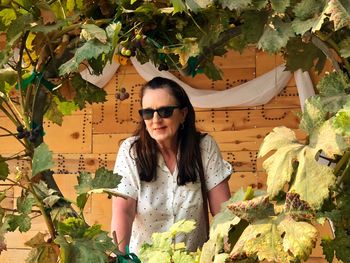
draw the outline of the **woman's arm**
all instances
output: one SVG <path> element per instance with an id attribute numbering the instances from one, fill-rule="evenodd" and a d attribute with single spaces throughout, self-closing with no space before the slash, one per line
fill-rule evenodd
<path id="1" fill-rule="evenodd" d="M 208 192 L 208 198 L 210 209 L 211 214 L 214 216 L 218 213 L 219 213 L 221 208 L 221 204 L 229 199 L 231 196 L 228 183 L 229 177 L 228 177 Z"/>
<path id="2" fill-rule="evenodd" d="M 129 245 L 131 235 L 132 225 L 135 217 L 136 211 L 136 200 L 132 198 L 125 199 L 120 197 L 112 197 L 112 215 L 111 228 L 111 232 L 115 231 L 117 236 L 119 250 L 125 254 L 125 249 L 126 245 Z"/>

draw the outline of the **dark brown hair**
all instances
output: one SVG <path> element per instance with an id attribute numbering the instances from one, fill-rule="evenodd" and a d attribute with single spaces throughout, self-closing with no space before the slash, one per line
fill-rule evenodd
<path id="1" fill-rule="evenodd" d="M 178 167 L 177 185 L 184 185 L 189 182 L 196 182 L 198 174 L 203 172 L 203 168 L 200 147 L 200 141 L 203 135 L 196 130 L 195 123 L 195 111 L 184 89 L 178 84 L 170 79 L 159 77 L 155 77 L 144 85 L 141 90 L 141 103 L 146 89 L 162 89 L 167 88 L 176 100 L 181 109 L 187 107 L 188 111 L 182 127 L 179 129 L 178 136 L 180 158 L 177 163 Z M 135 148 L 136 154 L 136 162 L 139 175 L 141 180 L 149 182 L 157 179 L 157 153 L 158 153 L 156 141 L 151 137 L 146 129 L 145 121 L 141 121 L 134 135 L 138 137 L 132 145 L 130 150 Z"/>

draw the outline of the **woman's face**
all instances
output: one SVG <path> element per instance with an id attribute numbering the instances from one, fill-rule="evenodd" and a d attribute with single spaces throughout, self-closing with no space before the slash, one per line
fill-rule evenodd
<path id="1" fill-rule="evenodd" d="M 152 118 L 148 120 L 144 120 L 147 130 L 151 137 L 155 140 L 160 144 L 171 144 L 175 142 L 177 134 L 179 127 L 184 121 L 187 114 L 187 108 L 180 109 L 176 108 L 171 116 L 167 118 L 163 118 L 155 111 Z M 142 100 L 142 109 L 158 109 L 162 107 L 169 106 L 178 106 L 178 102 L 176 100 L 173 96 L 168 88 L 152 89 L 147 89 L 146 87 Z"/>

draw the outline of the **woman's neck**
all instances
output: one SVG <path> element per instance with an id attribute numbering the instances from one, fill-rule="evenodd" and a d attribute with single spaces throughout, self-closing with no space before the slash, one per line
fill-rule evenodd
<path id="1" fill-rule="evenodd" d="M 164 144 L 158 143 L 158 147 L 160 152 L 161 153 L 166 164 L 170 172 L 173 174 L 174 171 L 176 166 L 177 160 L 177 154 L 178 146 L 176 142 L 174 142 L 172 143 Z"/>

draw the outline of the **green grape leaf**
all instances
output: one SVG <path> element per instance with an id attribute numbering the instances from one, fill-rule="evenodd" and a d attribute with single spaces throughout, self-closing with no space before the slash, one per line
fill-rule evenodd
<path id="1" fill-rule="evenodd" d="M 87 193 L 83 193 L 83 194 L 78 195 L 76 201 L 77 199 L 77 205 L 81 211 L 83 211 L 89 196 Z"/>
<path id="2" fill-rule="evenodd" d="M 183 251 L 176 250 L 173 255 L 172 258 L 172 262 L 177 263 L 195 263 L 195 257 L 186 253 L 187 252 L 181 252 Z"/>
<path id="3" fill-rule="evenodd" d="M 174 236 L 178 234 L 179 233 L 189 233 L 195 229 L 196 222 L 193 220 L 181 220 L 175 223 L 170 227 L 169 232 Z"/>
<path id="4" fill-rule="evenodd" d="M 337 155 L 343 155 L 345 150 L 349 147 L 349 143 L 345 139 L 333 126 L 333 117 L 332 119 L 325 121 L 321 127 L 316 131 L 310 134 L 309 140 L 309 144 L 312 149 L 322 150 L 326 157 L 333 158 Z"/>
<path id="5" fill-rule="evenodd" d="M 316 209 L 320 208 L 325 198 L 328 198 L 329 194 L 329 188 L 335 185 L 335 177 L 332 168 L 325 165 L 319 164 L 315 159 L 315 154 L 316 154 L 314 149 L 306 146 L 299 153 L 297 157 L 299 163 L 295 178 L 290 190 L 300 194 L 301 199 L 302 199 L 309 203 L 312 208 Z"/>
<path id="6" fill-rule="evenodd" d="M 54 244 L 45 243 L 47 244 L 42 244 L 41 246 L 31 249 L 26 259 L 26 263 L 43 263 L 41 262 L 50 263 L 56 263 L 58 260 L 57 250 L 60 249 Z"/>
<path id="7" fill-rule="evenodd" d="M 271 132 L 265 137 L 263 142 L 260 147 L 258 155 L 258 157 L 262 157 L 272 150 L 275 150 L 283 147 L 292 144 L 298 143 L 298 141 L 294 132 L 294 131 L 286 127 L 282 126 L 278 127 L 275 127 L 272 132 Z"/>
<path id="8" fill-rule="evenodd" d="M 63 236 L 66 235 L 70 236 L 73 238 L 81 238 L 83 237 L 85 232 L 88 228 L 87 224 L 82 219 L 78 218 L 70 217 L 61 222 L 58 223 L 57 230 L 58 233 Z"/>
<path id="9" fill-rule="evenodd" d="M 56 203 L 62 199 L 60 196 L 56 195 L 53 195 L 49 196 L 43 199 L 43 203 L 48 207 L 52 208 Z"/>
<path id="10" fill-rule="evenodd" d="M 334 25 L 334 30 L 338 30 L 344 27 L 349 27 L 350 25 L 350 11 L 348 6 L 343 5 L 341 1 L 337 0 L 331 0 L 333 1 L 328 1 L 327 5 L 324 10 L 323 12 L 324 16 L 329 15 L 330 22 L 331 21 L 333 21 Z M 317 30 L 321 27 L 318 27 L 313 30 Z"/>
<path id="11" fill-rule="evenodd" d="M 234 1 L 230 0 L 221 0 L 217 1 L 222 5 L 222 8 L 228 8 L 230 10 L 237 10 L 239 11 L 245 9 L 251 5 L 252 4 L 252 0 L 238 0 Z"/>
<path id="12" fill-rule="evenodd" d="M 339 140 L 339 136 L 329 136 L 330 131 L 329 124 L 327 122 L 310 136 L 310 145 L 304 145 L 294 141 L 294 132 L 290 131 L 286 128 L 276 128 L 265 138 L 258 156 L 262 156 L 271 150 L 276 150 L 276 152 L 263 162 L 263 168 L 268 172 L 267 185 L 267 191 L 271 197 L 275 197 L 284 187 L 288 183 L 292 183 L 291 189 L 298 193 L 302 199 L 309 203 L 312 208 L 319 208 L 324 199 L 328 197 L 329 189 L 335 182 L 335 178 L 330 167 L 318 163 L 315 159 L 317 152 L 324 149 L 327 154 L 339 152 L 346 146 L 341 145 L 342 140 Z M 296 172 L 294 181 L 291 182 L 292 176 Z M 284 137 L 285 143 L 280 141 Z M 298 165 L 294 166 L 297 161 Z"/>
<path id="13" fill-rule="evenodd" d="M 75 0 L 77 8 L 80 9 L 82 9 L 84 6 L 84 0 Z"/>
<path id="14" fill-rule="evenodd" d="M 278 150 L 267 159 L 263 162 L 263 168 L 267 171 L 268 175 L 267 182 L 267 191 L 271 197 L 277 196 L 279 192 L 283 189 L 286 183 L 290 182 L 294 169 L 293 165 L 299 153 L 303 147 L 303 145 L 296 143 L 291 143 L 290 145 L 286 145 L 275 148 L 273 148 Z M 262 148 L 269 144 L 268 140 L 264 140 Z M 276 127 L 273 132 L 276 132 Z M 276 135 L 281 137 L 281 134 Z M 283 132 L 283 129 L 279 130 Z M 272 147 L 274 144 L 271 144 Z M 259 152 L 260 157 L 261 156 Z"/>
<path id="15" fill-rule="evenodd" d="M 299 260 L 306 261 L 309 257 L 316 243 L 317 237 L 317 229 L 312 225 L 306 222 L 297 222 L 290 218 L 286 217 L 285 219 L 281 221 L 278 227 L 280 231 L 285 233 L 283 240 L 283 246 L 284 250 L 292 253 L 294 257 L 298 258 Z"/>
<path id="16" fill-rule="evenodd" d="M 17 209 L 19 213 L 25 214 L 29 214 L 31 212 L 33 204 L 35 204 L 35 199 L 27 196 L 22 196 L 17 198 Z"/>
<path id="17" fill-rule="evenodd" d="M 310 134 L 316 129 L 320 127 L 324 122 L 328 116 L 327 115 L 328 112 L 325 109 L 321 97 L 317 96 L 313 96 L 309 98 L 308 98 L 305 103 L 304 105 L 304 109 L 302 113 L 300 122 L 299 127 L 303 130 L 309 134 Z"/>
<path id="18" fill-rule="evenodd" d="M 192 57 L 196 57 L 200 52 L 199 46 L 196 38 L 185 38 L 179 37 L 180 38 L 179 40 L 181 45 L 182 46 L 173 48 L 162 49 L 158 50 L 167 54 L 171 53 L 175 54 L 179 56 L 179 61 L 182 66 L 185 66 L 187 63 L 189 58 Z"/>
<path id="19" fill-rule="evenodd" d="M 64 206 L 60 207 L 55 207 L 51 209 L 50 214 L 53 221 L 57 223 L 58 222 L 60 222 L 66 219 L 75 215 L 76 214 L 72 209 L 72 208 L 67 206 Z"/>
<path id="20" fill-rule="evenodd" d="M 7 95 L 10 90 L 11 86 L 13 86 L 17 81 L 17 72 L 9 67 L 8 68 L 2 69 L 0 69 L 0 92 L 6 93 Z M 5 86 L 5 83 L 10 84 L 7 86 Z"/>
<path id="21" fill-rule="evenodd" d="M 257 255 L 259 260 L 264 260 L 276 262 L 290 262 L 293 258 L 304 259 L 308 258 L 317 239 L 317 230 L 312 225 L 305 222 L 297 222 L 288 217 L 281 216 L 268 218 L 257 221 L 247 227 L 234 247 L 230 255 L 231 258 L 244 253 L 249 257 Z M 299 239 L 302 235 L 303 239 Z"/>
<path id="22" fill-rule="evenodd" d="M 300 195 L 296 193 L 292 192 L 288 192 L 286 196 L 286 200 L 285 204 L 284 209 L 285 214 L 288 215 L 296 221 L 301 221 L 314 219 L 315 217 L 315 211 L 311 208 L 309 204 L 303 200 L 300 199 Z"/>
<path id="23" fill-rule="evenodd" d="M 244 24 L 242 26 L 242 31 L 243 37 L 247 42 L 251 43 L 255 43 L 259 40 L 262 35 L 264 31 L 264 27 L 268 19 L 268 12 L 264 11 L 256 12 L 258 11 L 252 10 L 248 10 L 242 14 L 242 19 L 244 20 Z"/>
<path id="24" fill-rule="evenodd" d="M 322 248 L 323 254 L 328 262 L 333 262 L 335 249 L 334 246 L 334 241 L 328 237 L 322 237 L 321 244 L 320 244 Z"/>
<path id="25" fill-rule="evenodd" d="M 282 47 L 285 47 L 289 39 L 294 36 L 294 33 L 291 27 L 290 23 L 283 22 L 282 20 L 275 18 L 272 22 L 267 25 L 266 25 L 263 33 L 261 37 L 258 42 L 258 48 L 259 48 L 265 51 L 272 53 L 278 52 Z"/>
<path id="26" fill-rule="evenodd" d="M 33 21 L 33 18 L 31 14 L 25 14 L 20 16 L 16 19 L 12 21 L 7 30 L 6 35 L 6 43 L 8 47 L 12 47 L 14 43 L 18 40 L 25 31 L 30 28 L 30 23 L 34 22 Z"/>
<path id="27" fill-rule="evenodd" d="M 35 248 L 40 246 L 45 243 L 46 243 L 45 238 L 48 235 L 40 232 L 39 231 L 36 235 L 29 240 L 24 243 L 27 247 L 28 246 L 32 248 Z"/>
<path id="28" fill-rule="evenodd" d="M 72 115 L 72 113 L 73 113 L 79 109 L 78 105 L 71 101 L 61 101 L 56 97 L 54 97 L 55 102 L 56 100 L 58 110 L 65 116 L 68 115 Z"/>
<path id="29" fill-rule="evenodd" d="M 171 3 L 174 8 L 173 14 L 180 13 L 184 12 L 182 11 L 187 11 L 187 8 L 183 0 L 171 0 Z"/>
<path id="30" fill-rule="evenodd" d="M 7 221 L 9 226 L 8 230 L 12 232 L 16 230 L 18 228 L 20 232 L 27 232 L 31 227 L 31 221 L 30 217 L 26 214 L 16 215 L 11 214 L 7 216 Z"/>
<path id="31" fill-rule="evenodd" d="M 228 260 L 229 254 L 225 253 L 221 253 L 216 255 L 214 260 L 213 263 L 219 263 L 226 262 L 227 258 Z M 248 262 L 238 262 L 241 263 L 250 263 Z"/>
<path id="32" fill-rule="evenodd" d="M 244 200 L 245 194 L 246 194 L 242 187 L 240 188 L 229 200 L 221 204 L 221 208 L 220 213 L 214 216 L 214 217 L 210 225 L 210 233 L 215 232 L 216 227 L 227 222 L 229 222 L 236 218 L 236 215 L 231 212 L 227 207 L 229 204 Z"/>
<path id="33" fill-rule="evenodd" d="M 102 167 L 96 170 L 94 178 L 93 178 L 91 174 L 86 172 L 81 172 L 78 177 L 78 185 L 74 186 L 76 190 L 79 195 L 81 194 L 88 193 L 93 190 L 100 189 L 111 189 L 116 188 L 119 183 L 120 183 L 121 177 L 120 175 L 116 174 L 115 174 L 111 171 L 106 169 Z"/>
<path id="34" fill-rule="evenodd" d="M 5 181 L 9 174 L 9 169 L 8 165 L 5 161 L 1 159 L 1 154 L 0 156 L 0 180 L 1 180 Z"/>
<path id="35" fill-rule="evenodd" d="M 245 229 L 240 238 L 234 247 L 230 254 L 231 259 L 232 258 L 243 253 L 247 254 L 248 257 L 257 255 L 260 262 L 264 260 L 275 262 L 289 262 L 293 257 L 284 251 L 283 245 L 283 241 L 281 235 L 284 233 L 279 231 L 278 225 L 279 221 L 275 218 L 268 218 L 261 220 L 254 222 L 256 223 L 251 224 Z"/>
<path id="36" fill-rule="evenodd" d="M 166 262 L 171 262 L 171 258 L 169 253 L 168 252 L 160 251 L 147 251 L 147 253 L 143 252 L 141 248 L 140 252 L 140 256 L 141 262 L 153 263 Z"/>
<path id="37" fill-rule="evenodd" d="M 201 9 L 206 7 L 214 2 L 213 0 L 186 0 L 186 4 L 191 11 L 195 13 L 196 13 L 201 10 Z"/>
<path id="38" fill-rule="evenodd" d="M 13 20 L 15 20 L 17 17 L 15 10 L 12 8 L 3 8 L 0 12 L 0 20 L 4 25 L 5 26 L 9 26 Z"/>
<path id="39" fill-rule="evenodd" d="M 78 105 L 79 109 L 83 109 L 86 105 L 86 103 L 93 104 L 91 103 L 96 103 L 105 102 L 106 100 L 106 96 L 107 94 L 105 90 L 94 85 L 88 82 L 83 79 L 82 78 L 80 74 L 75 74 L 70 80 L 71 84 L 74 88 L 76 90 L 76 94 L 73 100 L 76 105 Z"/>
<path id="40" fill-rule="evenodd" d="M 342 262 L 347 262 L 350 257 L 350 252 L 348 248 L 348 244 L 350 243 L 350 237 L 348 233 L 348 230 L 343 228 L 338 229 L 335 234 L 336 236 L 337 237 L 333 240 L 334 242 L 335 254 L 338 259 L 344 261 Z"/>
<path id="41" fill-rule="evenodd" d="M 52 152 L 48 150 L 50 149 L 48 147 L 44 142 L 39 145 L 39 146 L 35 148 L 33 157 L 32 162 L 32 175 L 33 177 L 39 173 L 46 170 L 51 169 L 54 165 L 52 156 Z"/>
<path id="42" fill-rule="evenodd" d="M 75 6 L 75 0 L 67 0 L 66 5 L 67 11 L 71 11 L 70 12 L 74 10 Z"/>
<path id="43" fill-rule="evenodd" d="M 278 13 L 284 13 L 286 9 L 286 8 L 290 6 L 290 0 L 271 0 L 271 5 L 273 10 L 274 10 Z"/>
<path id="44" fill-rule="evenodd" d="M 94 231 L 94 236 L 90 235 L 84 237 L 86 238 L 74 238 L 72 243 L 71 237 L 59 233 L 54 242 L 60 246 L 60 257 L 63 262 L 70 262 L 73 260 L 77 263 L 94 262 L 99 263 L 103 263 L 108 262 L 108 257 L 105 251 L 111 251 L 116 248 L 109 236 L 108 238 L 107 232 L 101 230 L 99 231 Z M 71 233 L 75 227 L 74 225 L 73 228 L 67 232 Z M 84 231 L 88 231 L 87 227 Z M 80 231 L 80 228 L 75 230 Z"/>
<path id="45" fill-rule="evenodd" d="M 61 76 L 74 72 L 76 72 L 79 70 L 79 66 L 84 60 L 88 60 L 93 58 L 97 59 L 101 54 L 108 54 L 111 50 L 111 45 L 107 43 L 106 45 L 102 43 L 96 39 L 92 39 L 82 44 L 84 45 L 75 50 L 74 55 L 74 57 L 59 67 L 59 72 Z"/>
<path id="46" fill-rule="evenodd" d="M 33 183 L 33 186 L 35 190 L 38 197 L 42 200 L 49 196 L 56 194 L 57 194 L 57 191 L 53 189 L 48 188 L 47 184 L 43 181 L 41 180 L 37 183 Z"/>
<path id="47" fill-rule="evenodd" d="M 5 234 L 7 233 L 9 226 L 7 221 L 5 219 L 3 222 L 3 220 L 5 213 L 3 209 L 3 208 L 0 207 L 0 253 L 8 248 L 5 242 Z"/>
<path id="48" fill-rule="evenodd" d="M 47 110 L 45 113 L 45 118 L 60 126 L 62 125 L 63 121 L 63 116 L 64 116 L 62 112 L 60 111 L 58 107 L 57 100 L 54 99 L 57 97 L 54 97 L 53 101 L 52 99 Z"/>
<path id="49" fill-rule="evenodd" d="M 332 124 L 334 128 L 342 134 L 348 137 L 350 136 L 350 102 L 344 105 L 344 106 L 335 116 Z"/>
<path id="50" fill-rule="evenodd" d="M 213 81 L 217 80 L 221 80 L 222 78 L 222 70 L 216 67 L 214 63 L 211 61 L 207 60 L 203 66 L 202 64 L 203 70 L 205 74 L 208 78 L 213 80 Z"/>
<path id="51" fill-rule="evenodd" d="M 82 30 L 80 36 L 80 37 L 86 41 L 92 40 L 95 39 L 99 40 L 101 43 L 106 44 L 107 42 L 107 36 L 106 31 L 99 27 L 94 24 L 85 24 L 81 26 Z"/>
<path id="52" fill-rule="evenodd" d="M 29 263 L 38 263 L 42 262 L 49 263 L 53 263 L 57 262 L 58 258 L 57 252 L 58 248 L 56 244 L 51 243 L 47 243 L 44 237 L 48 235 L 38 232 L 34 237 L 29 240 L 25 242 L 25 245 L 31 247 L 32 249 L 29 253 L 27 259 L 26 257 L 26 262 Z"/>
<path id="53" fill-rule="evenodd" d="M 115 22 L 110 24 L 106 27 L 106 32 L 109 39 L 111 40 L 112 44 L 112 53 L 111 51 L 109 59 L 111 63 L 112 60 L 114 55 L 114 52 L 113 52 L 116 48 L 119 40 L 119 34 L 121 30 L 122 26 L 122 24 L 118 21 L 116 24 Z"/>
<path id="54" fill-rule="evenodd" d="M 293 38 L 288 41 L 286 48 L 286 52 L 284 56 L 286 60 L 286 69 L 293 72 L 299 69 L 302 69 L 302 71 L 306 71 L 310 69 L 316 64 L 316 71 L 320 73 L 324 65 L 325 57 L 321 50 L 315 47 L 311 42 L 305 43 L 299 38 Z"/>
<path id="55" fill-rule="evenodd" d="M 297 18 L 293 20 L 291 25 L 294 32 L 298 35 L 304 35 L 304 33 L 308 31 L 312 28 L 313 28 L 318 19 L 317 17 L 316 17 L 305 20 L 302 20 Z"/>
<path id="56" fill-rule="evenodd" d="M 346 90 L 350 88 L 350 80 L 348 76 L 345 73 L 341 72 L 333 72 L 324 76 L 319 82 L 316 87 L 320 94 L 321 95 L 325 97 L 335 96 L 338 95 L 342 96 L 346 95 Z"/>
<path id="57" fill-rule="evenodd" d="M 340 51 L 339 51 L 341 56 L 344 58 L 346 58 L 350 57 L 350 37 L 346 37 L 346 38 L 342 40 L 339 44 Z"/>
<path id="58" fill-rule="evenodd" d="M 302 20 L 308 19 L 315 16 L 315 14 L 317 14 L 321 13 L 325 5 L 326 0 L 304 0 L 299 2 L 294 6 L 293 10 L 295 14 L 296 17 Z"/>
<path id="59" fill-rule="evenodd" d="M 217 243 L 215 239 L 210 239 L 206 242 L 205 242 L 202 248 L 200 263 L 212 263 L 215 256 L 215 258 L 217 257 L 216 250 Z M 226 261 L 221 261 L 224 262 Z"/>
<path id="60" fill-rule="evenodd" d="M 274 205 L 269 202 L 269 197 L 267 194 L 266 196 L 262 196 L 254 198 L 250 200 L 237 202 L 232 204 L 228 205 L 228 209 L 230 209 L 236 216 L 249 222 L 253 222 L 262 218 L 263 218 L 275 215 L 273 206 Z"/>

